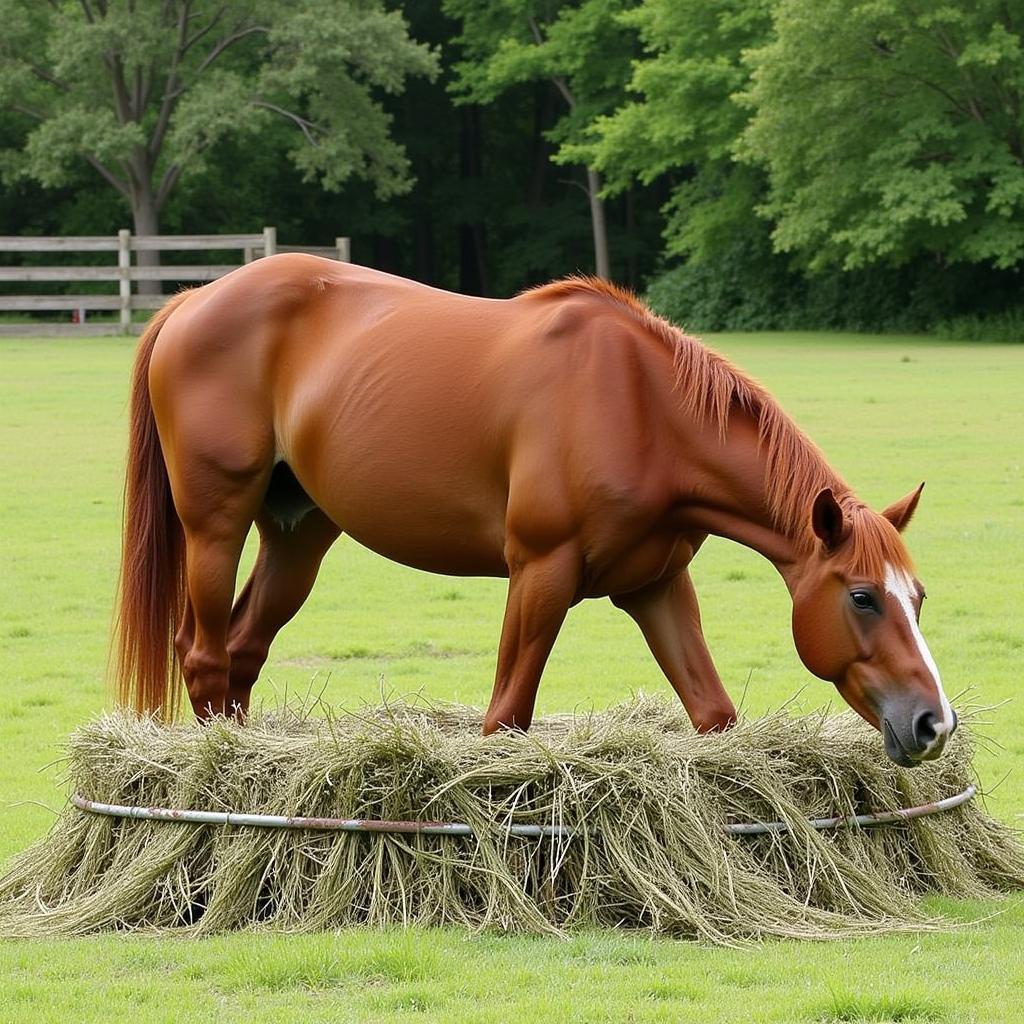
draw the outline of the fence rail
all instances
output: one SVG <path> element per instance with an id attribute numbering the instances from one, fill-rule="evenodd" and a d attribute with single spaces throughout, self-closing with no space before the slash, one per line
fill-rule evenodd
<path id="1" fill-rule="evenodd" d="M 133 331 L 132 311 L 157 309 L 166 299 L 160 294 L 138 294 L 131 289 L 134 283 L 147 281 L 209 282 L 261 256 L 284 252 L 302 252 L 346 262 L 350 260 L 349 238 L 338 237 L 335 246 L 278 246 L 275 227 L 266 227 L 260 234 L 134 235 L 125 228 L 115 236 L 0 236 L 0 253 L 82 253 L 109 252 L 118 254 L 116 265 L 0 266 L 0 282 L 52 283 L 77 282 L 118 283 L 118 293 L 73 295 L 65 294 L 0 295 L 0 312 L 46 312 L 71 310 L 78 313 L 78 323 L 37 320 L 19 323 L 0 323 L 0 335 L 91 335 Z M 200 252 L 240 250 L 241 261 L 227 264 L 143 265 L 132 261 L 132 253 L 169 251 Z M 119 312 L 118 322 L 86 323 L 88 311 Z"/>

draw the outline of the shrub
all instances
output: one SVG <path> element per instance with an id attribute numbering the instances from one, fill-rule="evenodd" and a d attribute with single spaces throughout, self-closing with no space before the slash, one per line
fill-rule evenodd
<path id="1" fill-rule="evenodd" d="M 654 310 L 694 332 L 781 330 L 823 330 L 877 332 L 938 332 L 940 336 L 963 340 L 1024 341 L 1024 307 L 1019 306 L 1020 273 L 961 264 L 952 266 L 933 258 L 898 267 L 880 265 L 855 271 L 830 270 L 811 275 L 793 266 L 787 258 L 772 251 L 769 238 L 754 225 L 750 238 L 738 241 L 701 262 L 691 261 L 665 270 L 649 282 L 646 297 Z"/>
<path id="2" fill-rule="evenodd" d="M 939 321 L 934 326 L 934 333 L 941 338 L 960 341 L 1005 342 L 1024 342 L 1024 307 L 1016 307 L 992 314 L 971 314 L 957 316 Z"/>

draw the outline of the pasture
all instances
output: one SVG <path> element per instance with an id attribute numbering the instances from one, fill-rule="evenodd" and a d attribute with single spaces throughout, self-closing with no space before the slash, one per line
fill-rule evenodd
<path id="1" fill-rule="evenodd" d="M 952 933 L 818 945 L 775 942 L 749 950 L 720 950 L 623 934 L 585 934 L 567 942 L 445 932 L 347 932 L 326 936 L 227 936 L 203 942 L 121 935 L 61 942 L 0 944 L 0 1020 L 385 1020 L 504 1021 L 519 1016 L 568 1021 L 698 1021 L 1017 1020 L 1024 996 L 1020 954 L 1024 917 L 1021 905 L 932 902 L 933 909 L 961 922 L 997 915 Z M 832 335 L 734 335 L 710 340 L 766 383 L 865 500 L 878 507 L 929 481 L 907 540 L 929 594 L 921 622 L 951 697 L 966 688 L 987 705 L 1013 698 L 1020 684 L 1024 598 L 1020 577 L 1024 514 L 1023 348 Z M 68 730 L 103 707 L 107 634 L 117 561 L 130 342 L 116 338 L 73 342 L 24 339 L 0 344 L 0 679 L 0 861 L 41 835 L 62 798 L 48 764 Z M 375 701 L 382 690 L 487 705 L 503 605 L 503 581 L 438 578 L 393 565 L 342 539 L 330 553 L 309 603 L 278 639 L 254 697 L 314 690 L 333 702 Z M 733 697 L 755 715 L 797 696 L 805 707 L 840 706 L 828 686 L 806 675 L 791 645 L 788 595 L 770 565 L 741 547 L 711 539 L 693 566 L 709 645 Z M 669 691 L 633 624 L 607 602 L 591 602 L 571 612 L 541 685 L 538 712 L 607 706 L 638 690 Z M 994 814 L 1024 826 L 1024 706 L 1016 699 L 991 715 L 977 763 Z"/>

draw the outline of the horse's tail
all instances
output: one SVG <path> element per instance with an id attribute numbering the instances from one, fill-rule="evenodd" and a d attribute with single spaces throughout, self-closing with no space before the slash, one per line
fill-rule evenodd
<path id="1" fill-rule="evenodd" d="M 155 423 L 148 383 L 149 366 L 156 340 L 166 320 L 189 293 L 184 292 L 171 298 L 151 319 L 140 340 L 132 374 L 129 439 L 123 509 L 122 550 L 114 646 L 118 700 L 142 713 L 157 712 L 167 721 L 174 718 L 179 702 L 180 668 L 173 642 L 175 629 L 182 616 L 186 602 L 184 534 L 172 498 L 169 479 Z"/>

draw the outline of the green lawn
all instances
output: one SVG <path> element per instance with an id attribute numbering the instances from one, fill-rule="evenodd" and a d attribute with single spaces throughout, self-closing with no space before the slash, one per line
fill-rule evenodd
<path id="1" fill-rule="evenodd" d="M 816 945 L 777 942 L 738 952 L 623 934 L 586 934 L 568 942 L 442 932 L 345 932 L 329 936 L 229 936 L 207 941 L 117 936 L 65 942 L 0 942 L 0 1021 L 169 1020 L 505 1021 L 520 1017 L 564 1021 L 845 1021 L 872 1020 L 1012 1021 L 1024 1019 L 1024 908 L 1015 904 L 931 904 L 961 923 L 997 912 L 999 917 L 947 934 Z M 976 699 L 993 704 L 1013 697 L 1021 679 L 1024 524 L 1024 347 L 951 344 L 920 339 L 801 335 L 719 336 L 714 343 L 769 386 L 866 500 L 880 507 L 926 479 L 928 487 L 907 538 L 930 596 L 922 624 L 951 696 L 970 686 Z M 127 380 L 132 343 L 122 340 L 48 341 L 0 340 L 0 699 L 0 861 L 42 834 L 63 798 L 50 763 L 69 729 L 104 706 L 106 643 L 117 562 Z M 329 555 L 313 597 L 276 643 L 256 696 L 316 688 L 332 701 L 373 701 L 383 689 L 486 705 L 503 605 L 501 581 L 438 578 L 395 566 L 343 540 Z M 770 566 L 743 548 L 712 539 L 694 566 L 709 643 L 731 692 L 754 715 L 799 693 L 807 708 L 835 700 L 829 687 L 805 674 L 791 645 L 788 596 Z M 632 624 L 606 602 L 592 602 L 571 612 L 541 687 L 539 712 L 606 706 L 639 689 L 668 692 Z M 994 713 L 977 767 L 991 794 L 989 808 L 1005 820 L 1024 825 L 1024 707 L 1016 700 Z"/>

